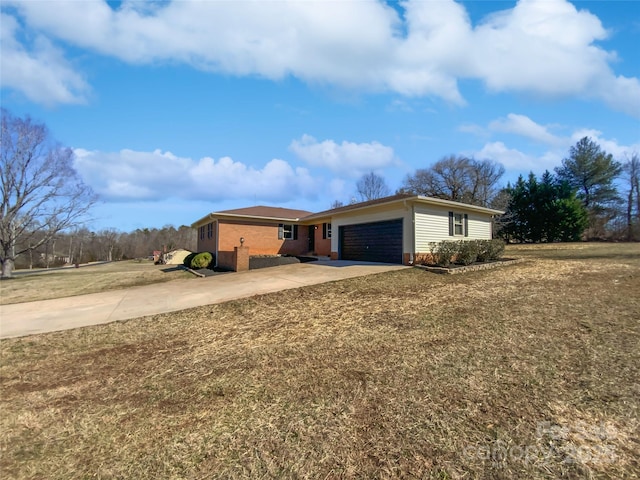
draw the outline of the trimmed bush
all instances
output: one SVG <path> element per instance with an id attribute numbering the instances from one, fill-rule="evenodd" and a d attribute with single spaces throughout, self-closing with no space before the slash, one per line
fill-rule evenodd
<path id="1" fill-rule="evenodd" d="M 478 241 L 479 250 L 478 253 L 478 261 L 482 262 L 499 260 L 502 256 L 504 252 L 505 248 L 505 242 L 500 239 L 494 239 L 492 240 L 482 240 Z"/>
<path id="2" fill-rule="evenodd" d="M 188 268 L 191 268 L 191 262 L 193 259 L 197 254 L 196 252 L 192 252 L 185 257 L 183 261 L 183 265 Z"/>
<path id="3" fill-rule="evenodd" d="M 433 264 L 444 267 L 447 267 L 454 263 L 466 266 L 478 262 L 495 261 L 501 259 L 505 249 L 505 241 L 498 239 L 491 240 L 443 241 L 438 243 L 434 242 L 430 243 L 430 254 L 416 258 L 415 264 Z"/>
<path id="4" fill-rule="evenodd" d="M 432 258 L 436 265 L 441 266 L 446 266 L 450 265 L 454 257 L 458 251 L 458 242 L 452 241 L 444 241 L 432 244 L 430 250 Z"/>
<path id="5" fill-rule="evenodd" d="M 505 249 L 505 242 L 501 239 L 494 239 L 489 241 L 490 243 L 490 249 L 487 261 L 488 260 L 497 260 L 501 259 L 504 253 Z"/>
<path id="6" fill-rule="evenodd" d="M 477 262 L 485 262 L 489 260 L 491 249 L 491 240 L 478 240 L 478 249 Z"/>
<path id="7" fill-rule="evenodd" d="M 477 261 L 478 256 L 479 246 L 477 241 L 473 240 L 465 241 L 463 240 L 457 243 L 457 251 L 455 256 L 455 260 L 456 264 L 469 265 Z"/>
<path id="8" fill-rule="evenodd" d="M 208 267 L 211 263 L 214 257 L 208 252 L 202 252 L 195 255 L 191 261 L 190 267 L 193 269 L 199 269 Z"/>

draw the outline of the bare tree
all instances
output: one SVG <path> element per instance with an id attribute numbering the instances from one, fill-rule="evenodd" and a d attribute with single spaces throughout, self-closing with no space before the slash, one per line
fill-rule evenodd
<path id="1" fill-rule="evenodd" d="M 381 198 L 389 195 L 390 191 L 383 177 L 380 176 L 371 171 L 360 178 L 356 184 L 357 193 L 361 201 L 366 201 Z"/>
<path id="2" fill-rule="evenodd" d="M 344 206 L 344 204 L 343 202 L 338 200 L 334 200 L 331 205 L 330 208 L 333 209 L 339 208 Z"/>
<path id="3" fill-rule="evenodd" d="M 634 152 L 631 157 L 623 166 L 623 171 L 629 183 L 628 188 L 626 212 L 627 228 L 627 240 L 634 240 L 634 229 L 637 228 L 637 222 L 634 226 L 634 216 L 636 221 L 640 220 L 640 157 L 637 152 Z M 636 203 L 635 208 L 635 216 L 634 213 L 634 194 Z"/>
<path id="4" fill-rule="evenodd" d="M 505 170 L 502 165 L 489 160 L 478 160 L 461 156 L 450 155 L 443 158 L 427 169 L 419 169 L 412 175 L 408 175 L 401 190 L 405 192 L 483 206 L 488 206 L 493 198 L 497 193 L 497 185 Z"/>
<path id="5" fill-rule="evenodd" d="M 58 233 L 64 230 L 80 226 L 95 200 L 92 190 L 83 183 L 73 167 L 73 151 L 51 141 L 46 125 L 33 122 L 29 117 L 24 119 L 15 117 L 2 108 L 0 144 L 0 184 L 2 200 L 0 223 L 0 262 L 2 266 L 2 277 L 11 277 L 16 257 L 49 241 Z"/>
<path id="6" fill-rule="evenodd" d="M 469 194 L 468 203 L 484 206 L 488 206 L 495 198 L 498 193 L 497 185 L 500 179 L 504 174 L 505 170 L 501 164 L 488 160 L 478 160 L 470 159 L 470 171 L 469 171 L 471 183 L 470 184 L 471 188 Z"/>

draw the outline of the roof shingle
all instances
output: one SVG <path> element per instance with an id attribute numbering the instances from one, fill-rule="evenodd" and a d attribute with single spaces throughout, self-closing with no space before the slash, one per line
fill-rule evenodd
<path id="1" fill-rule="evenodd" d="M 301 210 L 290 209 L 278 207 L 262 206 L 255 206 L 251 207 L 213 212 L 217 215 L 236 215 L 260 217 L 278 218 L 294 220 L 303 218 L 312 214 L 312 212 Z"/>

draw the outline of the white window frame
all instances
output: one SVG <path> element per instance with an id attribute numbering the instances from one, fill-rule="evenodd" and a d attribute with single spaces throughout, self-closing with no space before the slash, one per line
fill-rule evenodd
<path id="1" fill-rule="evenodd" d="M 465 235 L 464 228 L 464 215 L 465 214 L 461 213 L 454 212 L 453 226 L 453 230 L 454 236 L 463 236 Z M 459 228 L 459 233 L 458 231 Z"/>
<path id="2" fill-rule="evenodd" d="M 293 240 L 294 238 L 294 225 L 292 224 L 282 224 L 282 235 L 284 240 Z"/>
<path id="3" fill-rule="evenodd" d="M 329 222 L 324 222 L 323 225 L 323 239 L 331 239 L 331 223 Z"/>

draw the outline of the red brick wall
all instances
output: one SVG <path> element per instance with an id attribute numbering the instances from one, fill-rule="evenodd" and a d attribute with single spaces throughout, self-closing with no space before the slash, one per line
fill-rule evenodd
<path id="1" fill-rule="evenodd" d="M 208 223 L 202 226 L 197 228 L 197 252 L 210 252 L 215 254 L 216 250 L 216 236 L 217 224 L 215 221 L 211 221 L 212 225 L 211 235 L 209 238 L 209 234 Z M 204 238 L 202 238 L 201 232 L 201 228 L 204 228 Z"/>
<path id="2" fill-rule="evenodd" d="M 322 256 L 329 256 L 331 249 L 331 238 L 324 239 L 322 238 L 323 234 L 323 224 L 317 224 L 315 231 L 315 251 L 317 255 Z"/>
<path id="3" fill-rule="evenodd" d="M 247 223 L 225 220 L 220 220 L 219 225 L 219 243 L 218 247 L 219 255 L 223 255 L 226 252 L 233 252 L 234 247 L 240 246 L 240 237 L 245 238 L 244 246 L 249 247 L 249 255 L 269 255 L 282 254 L 301 255 L 308 252 L 308 227 L 299 225 L 297 240 L 278 239 L 278 223 Z"/>

